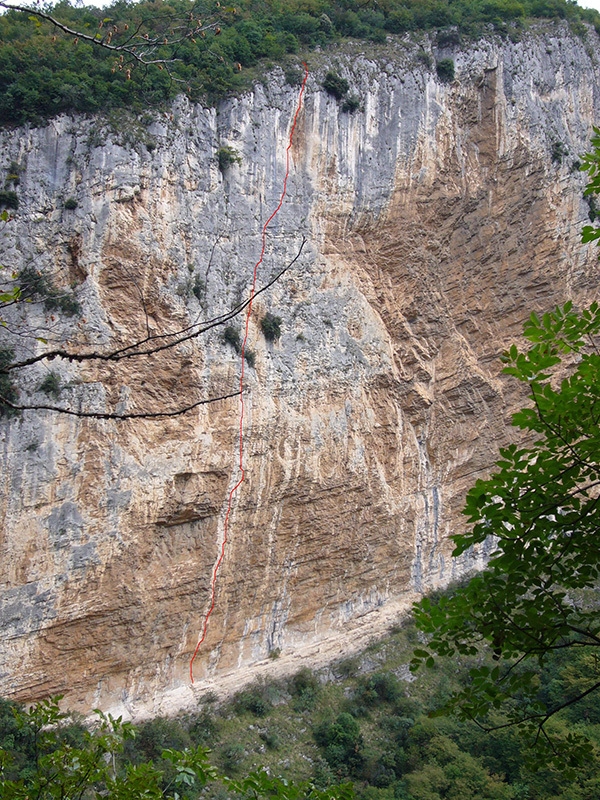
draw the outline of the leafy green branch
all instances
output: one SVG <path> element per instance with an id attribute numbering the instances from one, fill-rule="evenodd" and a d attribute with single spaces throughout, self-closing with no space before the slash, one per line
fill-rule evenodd
<path id="1" fill-rule="evenodd" d="M 502 356 L 505 373 L 528 387 L 530 404 L 513 414 L 512 424 L 523 432 L 523 444 L 501 448 L 495 471 L 486 479 L 478 479 L 467 495 L 464 511 L 471 529 L 452 537 L 457 559 L 491 539 L 496 544 L 485 570 L 441 598 L 425 598 L 414 607 L 417 626 L 429 636 L 425 645 L 415 650 L 411 669 L 434 665 L 436 657 L 479 657 L 483 663 L 470 669 L 470 683 L 451 695 L 443 711 L 474 721 L 486 731 L 517 725 L 532 748 L 563 771 L 573 770 L 584 762 L 592 747 L 585 737 L 572 733 L 565 739 L 557 738 L 549 724 L 556 715 L 600 689 L 600 669 L 594 669 L 568 696 L 548 702 L 540 684 L 540 673 L 553 652 L 571 649 L 595 652 L 600 645 L 600 622 L 595 604 L 587 596 L 596 589 L 600 576 L 600 363 L 600 305 L 596 302 L 577 312 L 570 301 L 543 316 L 532 313 L 522 332 L 529 346 L 523 350 L 514 345 Z M 592 152 L 584 159 L 582 167 L 591 176 L 586 192 L 600 192 L 600 129 L 595 129 Z M 584 241 L 600 241 L 600 229 L 585 228 Z"/>
<path id="2" fill-rule="evenodd" d="M 513 445 L 502 450 L 497 472 L 488 479 L 478 481 L 467 497 L 465 512 L 473 526 L 471 532 L 454 537 L 456 557 L 483 543 L 490 534 L 496 536 L 497 546 L 486 571 L 449 597 L 434 603 L 425 598 L 416 611 L 419 627 L 433 636 L 427 647 L 415 652 L 415 667 L 424 661 L 431 665 L 435 655 L 475 655 L 482 641 L 488 643 L 497 659 L 535 658 L 540 665 L 551 651 L 563 647 L 600 646 L 600 630 L 596 612 L 575 601 L 575 591 L 594 586 L 599 576 L 598 551 L 595 544 L 600 527 L 597 492 L 600 448 L 597 425 L 590 423 L 589 407 L 600 388 L 600 362 L 595 352 L 584 352 L 585 336 L 598 330 L 600 315 L 596 303 L 582 315 L 575 315 L 569 304 L 542 320 L 530 319 L 527 338 L 536 343 L 525 355 L 512 348 L 506 356 L 507 372 L 530 385 L 535 406 L 517 413 L 512 423 L 543 438 L 523 449 Z M 538 734 L 552 715 L 597 689 L 597 681 L 564 703 L 549 709 L 537 704 L 537 671 L 503 673 L 500 666 L 473 669 L 471 686 L 453 697 L 448 707 L 476 721 L 503 707 L 510 698 L 521 695 L 521 701 L 509 714 L 510 724 L 538 721 Z M 576 352 L 580 360 L 572 376 L 562 379 L 558 390 L 552 386 L 552 369 L 562 366 L 561 351 Z M 549 330 L 553 329 L 556 342 L 549 344 Z"/>

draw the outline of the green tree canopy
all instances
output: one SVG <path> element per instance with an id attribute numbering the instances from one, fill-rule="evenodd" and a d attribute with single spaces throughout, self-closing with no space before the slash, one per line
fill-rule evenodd
<path id="1" fill-rule="evenodd" d="M 439 42 L 458 45 L 463 37 L 474 39 L 491 34 L 519 36 L 528 19 L 565 19 L 579 35 L 588 35 L 582 22 L 588 22 L 600 32 L 600 14 L 568 0 L 387 0 L 380 2 L 357 0 L 244 0 L 230 4 L 211 0 L 116 0 L 108 8 L 77 7 L 64 0 L 54 4 L 38 4 L 21 0 L 0 0 L 0 6 L 20 8 L 0 15 L 0 125 L 38 123 L 64 112 L 93 113 L 119 108 L 141 111 L 162 104 L 181 93 L 213 102 L 227 94 L 248 87 L 262 69 L 276 62 L 284 65 L 289 81 L 294 80 L 294 54 L 349 37 L 384 44 L 388 35 L 419 31 L 440 31 Z"/>

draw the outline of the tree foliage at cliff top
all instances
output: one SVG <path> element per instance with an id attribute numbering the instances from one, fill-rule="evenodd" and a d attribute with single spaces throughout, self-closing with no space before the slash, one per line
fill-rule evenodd
<path id="1" fill-rule="evenodd" d="M 62 112 L 94 113 L 121 106 L 137 109 L 157 105 L 184 91 L 193 99 L 215 100 L 245 86 L 257 64 L 286 61 L 290 54 L 347 37 L 383 42 L 386 35 L 454 27 L 462 34 L 475 37 L 493 29 L 505 34 L 507 22 L 517 26 L 529 18 L 566 19 L 578 24 L 584 19 L 600 28 L 600 15 L 566 0 L 390 0 L 363 2 L 359 0 L 245 0 L 230 6 L 211 0 L 193 3 L 188 0 L 153 0 L 132 4 L 120 0 L 107 9 L 75 8 L 64 1 L 46 9 L 67 26 L 93 36 L 104 27 L 115 27 L 114 43 L 138 29 L 151 37 L 164 35 L 166 44 L 158 50 L 158 57 L 174 60 L 169 70 L 156 65 L 130 67 L 115 54 L 63 33 L 25 12 L 9 11 L 0 17 L 0 124 L 38 123 Z M 173 28 L 190 14 L 207 22 L 216 21 L 218 26 L 174 45 Z"/>

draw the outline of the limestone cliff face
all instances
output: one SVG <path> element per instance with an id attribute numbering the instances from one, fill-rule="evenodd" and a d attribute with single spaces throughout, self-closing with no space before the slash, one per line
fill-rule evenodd
<path id="1" fill-rule="evenodd" d="M 368 56 L 347 48 L 329 57 L 315 53 L 293 148 L 287 199 L 270 229 L 257 284 L 262 286 L 306 244 L 296 264 L 254 303 L 249 340 L 256 364 L 246 368 L 245 480 L 234 501 L 229 540 L 217 584 L 216 607 L 189 686 L 188 665 L 208 603 L 210 578 L 221 541 L 228 492 L 237 481 L 239 399 L 223 400 L 168 419 L 113 422 L 31 411 L 1 426 L 3 478 L 0 500 L 0 694 L 27 700 L 62 691 L 69 705 L 85 711 L 97 706 L 137 716 L 189 706 L 207 686 L 231 689 L 262 670 L 292 670 L 302 657 L 324 660 L 381 629 L 424 588 L 445 583 L 474 562 L 452 563 L 447 536 L 463 527 L 460 512 L 466 489 L 491 463 L 517 398 L 496 357 L 515 338 L 529 313 L 571 298 L 582 302 L 596 295 L 599 282 L 596 254 L 579 244 L 579 231 L 587 216 L 582 177 L 572 166 L 600 116 L 598 43 L 592 30 L 584 42 L 558 26 L 534 30 L 518 43 L 496 39 L 453 52 L 433 49 L 435 57 L 454 57 L 457 80 L 448 86 L 419 62 L 417 46 L 397 40 Z M 279 201 L 291 117 L 299 94 L 276 68 L 265 85 L 214 110 L 177 101 L 170 116 L 139 123 L 60 118 L 43 128 L 1 133 L 2 164 L 21 163 L 20 211 L 1 233 L 2 264 L 48 270 L 63 287 L 75 282 L 84 314 L 70 322 L 33 305 L 10 323 L 79 352 L 105 351 L 226 313 L 248 295 L 263 223 Z M 21 371 L 22 399 L 49 403 L 36 389 L 51 367 L 65 384 L 59 402 L 97 411 L 161 411 L 237 390 L 239 358 L 217 329 L 148 358 L 77 364 L 57 360 Z M 331 65 L 347 78 L 362 107 L 349 115 L 319 85 Z M 268 344 L 259 329 L 266 310 L 282 317 L 282 338 Z M 237 149 L 242 161 L 220 172 L 216 152 L 225 145 Z M 19 356 L 42 351 L 42 342 L 12 337 Z M 76 210 L 63 209 L 68 197 L 78 200 Z"/>

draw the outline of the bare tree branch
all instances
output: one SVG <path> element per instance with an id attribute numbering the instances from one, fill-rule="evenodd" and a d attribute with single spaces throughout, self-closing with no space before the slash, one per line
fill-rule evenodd
<path id="1" fill-rule="evenodd" d="M 519 724 L 539 720 L 538 731 L 545 734 L 544 726 L 549 719 L 560 711 L 573 705 L 600 688 L 600 680 L 586 690 L 548 711 L 531 714 L 518 719 L 514 719 L 508 722 L 490 726 L 480 722 L 474 717 L 468 716 L 482 730 L 486 732 L 491 732 L 512 727 Z"/>
<path id="2" fill-rule="evenodd" d="M 180 416 L 199 406 L 239 396 L 241 392 L 239 390 L 228 394 L 201 400 L 176 410 L 157 412 L 133 412 L 122 414 L 107 412 L 86 412 L 43 404 L 27 405 L 22 405 L 14 403 L 0 395 L 0 403 L 4 404 L 15 411 L 34 410 L 45 410 L 83 418 L 122 420 L 139 419 L 149 419 Z"/>
<path id="3" fill-rule="evenodd" d="M 1 369 L 0 373 L 6 373 L 38 363 L 45 360 L 49 361 L 60 358 L 73 362 L 97 361 L 116 362 L 124 359 L 147 356 L 172 348 L 182 343 L 190 340 L 212 329 L 223 325 L 235 318 L 250 304 L 253 298 L 248 298 L 229 312 L 202 323 L 196 323 L 174 332 L 149 336 L 125 347 L 105 353 L 99 353 L 95 351 L 84 353 L 77 353 L 61 348 L 45 352 L 24 360 L 15 362 Z M 254 293 L 254 298 L 265 292 L 279 280 L 293 265 L 299 258 L 307 241 L 304 237 L 297 253 L 287 266 L 282 269 L 266 284 Z M 156 343 L 147 347 L 151 342 Z"/>
<path id="4" fill-rule="evenodd" d="M 225 324 L 243 312 L 256 297 L 269 289 L 293 266 L 300 257 L 307 239 L 303 238 L 297 253 L 291 261 L 260 289 L 229 312 L 202 323 L 197 322 L 171 333 L 148 335 L 143 339 L 122 348 L 105 353 L 92 352 L 77 353 L 64 349 L 51 350 L 21 361 L 9 364 L 0 369 L 0 376 L 45 361 L 51 361 L 57 358 L 80 363 L 88 361 L 115 362 L 130 358 L 153 355 L 162 351 L 167 350 Z M 38 403 L 27 405 L 16 402 L 16 396 L 11 399 L 0 394 L 0 406 L 17 412 L 30 410 L 54 412 L 82 418 L 123 420 L 138 419 L 151 419 L 180 416 L 199 406 L 235 397 L 241 394 L 240 388 L 238 391 L 197 401 L 183 407 L 169 411 L 151 412 L 132 412 L 124 413 L 81 411 L 43 403 Z M 147 312 L 141 288 L 136 285 L 141 297 L 147 322 Z"/>
<path id="5" fill-rule="evenodd" d="M 127 38 L 123 43 L 113 43 L 114 36 L 121 32 L 117 26 L 111 25 L 107 26 L 106 33 L 91 35 L 70 27 L 57 19 L 51 14 L 37 6 L 25 6 L 0 0 L 0 7 L 25 13 L 32 15 L 51 24 L 59 30 L 72 37 L 75 41 L 82 40 L 90 43 L 119 55 L 126 54 L 135 61 L 148 66 L 152 65 L 167 66 L 180 59 L 174 57 L 168 58 L 153 58 L 156 49 L 165 45 L 173 47 L 189 39 L 200 36 L 209 30 L 219 31 L 218 21 L 203 24 L 191 14 L 188 17 L 188 24 L 173 28 L 171 37 L 167 36 L 157 36 L 150 38 L 148 34 L 139 34 L 143 26 L 143 20 L 138 26 Z"/>

